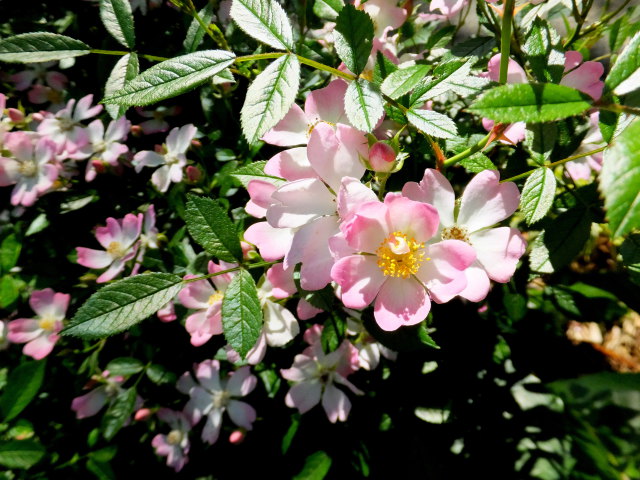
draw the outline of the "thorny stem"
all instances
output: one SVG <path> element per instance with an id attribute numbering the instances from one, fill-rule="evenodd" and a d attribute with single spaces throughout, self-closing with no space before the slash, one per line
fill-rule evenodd
<path id="1" fill-rule="evenodd" d="M 603 151 L 609 146 L 606 145 L 597 149 L 586 152 L 568 157 L 549 164 L 543 167 L 539 167 L 501 181 L 499 182 L 501 183 L 518 180 L 527 177 L 540 168 L 551 168 L 565 163 L 574 160 L 578 159 L 598 153 Z"/>
<path id="2" fill-rule="evenodd" d="M 565 44 L 565 48 L 569 47 L 571 44 L 580 38 L 587 35 L 601 26 L 604 25 L 611 19 L 617 15 L 627 7 L 631 0 L 625 0 L 616 10 L 608 14 L 602 16 L 601 20 L 594 23 L 581 32 L 577 27 L 574 31 L 571 37 Z"/>
<path id="3" fill-rule="evenodd" d="M 511 42 L 511 27 L 514 10 L 515 0 L 506 0 L 505 3 L 502 23 L 501 36 L 501 45 L 500 52 L 501 56 L 500 65 L 499 84 L 506 84 L 507 80 L 509 58 Z"/>
<path id="4" fill-rule="evenodd" d="M 273 265 L 281 262 L 277 261 L 275 262 L 259 262 L 254 264 L 246 265 L 239 266 L 217 272 L 204 275 L 194 278 L 183 280 L 183 284 L 186 284 L 208 279 L 214 277 L 225 274 L 245 269 L 249 270 L 250 269 Z"/>
<path id="5" fill-rule="evenodd" d="M 476 144 L 459 153 L 448 159 L 443 162 L 444 167 L 448 167 L 453 165 L 457 163 L 467 157 L 470 156 L 486 147 L 490 141 L 492 136 L 492 132 L 488 134 Z"/>

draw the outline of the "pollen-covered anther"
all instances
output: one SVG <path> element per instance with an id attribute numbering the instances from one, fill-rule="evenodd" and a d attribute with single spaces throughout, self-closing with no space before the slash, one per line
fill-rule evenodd
<path id="1" fill-rule="evenodd" d="M 224 295 L 220 292 L 216 292 L 209 297 L 208 302 L 209 306 L 213 305 L 218 302 L 222 301 Z"/>
<path id="2" fill-rule="evenodd" d="M 126 250 L 120 242 L 114 241 L 108 245 L 108 246 L 106 250 L 112 257 L 113 258 L 119 258 L 124 256 L 126 252 Z"/>
<path id="3" fill-rule="evenodd" d="M 424 242 L 417 242 L 414 238 L 410 238 L 404 233 L 398 231 L 392 233 L 389 237 L 384 240 L 376 251 L 378 258 L 377 264 L 385 276 L 400 278 L 407 278 L 412 275 L 417 273 L 422 263 L 430 258 L 425 258 L 424 246 Z"/>
<path id="4" fill-rule="evenodd" d="M 454 226 L 443 228 L 441 236 L 443 240 L 447 240 L 451 239 L 464 241 L 469 244 L 471 244 L 469 237 L 468 231 L 466 227 L 457 225 L 452 225 Z"/>

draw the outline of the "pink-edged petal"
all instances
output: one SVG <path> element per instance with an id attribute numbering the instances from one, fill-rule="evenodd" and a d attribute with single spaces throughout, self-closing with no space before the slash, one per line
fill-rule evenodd
<path id="1" fill-rule="evenodd" d="M 8 186 L 14 184 L 19 181 L 22 176 L 20 173 L 20 163 L 14 159 L 0 156 L 0 186 Z"/>
<path id="2" fill-rule="evenodd" d="M 409 199 L 430 204 L 436 208 L 440 218 L 440 223 L 444 226 L 450 226 L 454 224 L 455 194 L 451 185 L 447 179 L 439 172 L 433 169 L 426 169 L 423 178 L 419 183 L 413 182 L 409 182 L 405 184 L 402 190 L 402 194 Z"/>
<path id="3" fill-rule="evenodd" d="M 185 372 L 178 380 L 176 384 L 177 390 L 186 395 L 190 395 L 191 391 L 198 386 L 189 372 Z"/>
<path id="4" fill-rule="evenodd" d="M 199 386 L 192 387 L 189 392 L 190 398 L 183 410 L 185 414 L 190 421 L 192 425 L 196 425 L 200 421 L 202 417 L 208 414 L 212 408 L 212 402 L 211 393 Z"/>
<path id="5" fill-rule="evenodd" d="M 209 414 L 202 432 L 201 438 L 205 442 L 212 444 L 216 443 L 216 442 L 219 437 L 222 421 L 222 416 L 223 410 L 216 408 L 214 408 Z"/>
<path id="6" fill-rule="evenodd" d="M 151 179 L 152 184 L 156 187 L 159 192 L 164 193 L 167 191 L 171 182 L 170 175 L 170 169 L 168 166 L 164 165 L 153 172 Z"/>
<path id="7" fill-rule="evenodd" d="M 308 178 L 319 178 L 318 175 L 312 167 L 307 157 L 307 147 L 298 147 L 285 150 L 273 156 L 266 164 L 264 170 L 266 174 L 292 181 Z"/>
<path id="8" fill-rule="evenodd" d="M 392 232 L 399 231 L 420 242 L 425 242 L 435 235 L 438 229 L 440 222 L 438 212 L 435 207 L 429 204 L 414 201 L 402 196 L 388 194 L 385 199 L 385 204 L 388 208 Z"/>
<path id="9" fill-rule="evenodd" d="M 205 360 L 205 361 L 197 365 L 195 373 L 197 379 L 204 388 L 211 392 L 219 391 L 222 390 L 220 382 L 219 371 L 220 373 L 220 365 L 218 360 Z"/>
<path id="10" fill-rule="evenodd" d="M 502 135 L 509 142 L 514 145 L 524 140 L 526 133 L 526 122 L 515 122 L 507 127 L 503 132 Z M 500 141 L 503 143 L 508 143 L 503 140 Z"/>
<path id="11" fill-rule="evenodd" d="M 231 400 L 228 405 L 227 412 L 232 421 L 238 426 L 248 430 L 252 430 L 252 425 L 257 416 L 254 408 L 245 402 L 236 400 Z"/>
<path id="12" fill-rule="evenodd" d="M 192 124 L 188 124 L 178 128 L 172 129 L 166 140 L 166 144 L 168 152 L 174 154 L 185 153 L 190 146 L 192 140 L 195 136 L 197 132 L 197 128 Z"/>
<path id="13" fill-rule="evenodd" d="M 500 176 L 497 170 L 484 170 L 476 175 L 468 184 L 462 196 L 457 222 L 460 225 L 465 225 L 470 233 L 482 228 L 493 225 L 511 216 L 518 208 L 520 196 L 519 190 L 513 182 L 499 184 Z"/>
<path id="14" fill-rule="evenodd" d="M 59 338 L 59 336 L 55 334 L 49 334 L 45 333 L 37 337 L 25 344 L 22 351 L 26 355 L 30 356 L 36 360 L 41 360 L 51 353 L 55 344 Z"/>
<path id="15" fill-rule="evenodd" d="M 40 335 L 42 331 L 39 326 L 39 320 L 33 319 L 17 319 L 9 322 L 8 326 L 7 339 L 13 343 L 25 343 L 31 341 Z"/>
<path id="16" fill-rule="evenodd" d="M 320 402 L 322 391 L 322 385 L 316 380 L 312 380 L 310 381 L 302 382 L 291 387 L 285 398 L 286 405 L 292 408 L 297 408 L 301 414 L 304 414 Z"/>
<path id="17" fill-rule="evenodd" d="M 330 82 L 326 87 L 312 91 L 307 97 L 305 104 L 305 112 L 312 125 L 322 121 L 334 124 L 342 123 L 349 124 L 344 108 L 344 97 L 348 86 L 346 82 L 340 79 L 337 79 Z"/>
<path id="18" fill-rule="evenodd" d="M 377 196 L 372 190 L 361 183 L 360 180 L 350 177 L 343 177 L 337 197 L 337 210 L 341 219 L 346 220 L 356 211 L 358 207 L 366 203 L 377 201 Z"/>
<path id="19" fill-rule="evenodd" d="M 272 204 L 271 195 L 277 189 L 272 183 L 261 180 L 251 180 L 246 187 L 250 197 L 250 201 L 246 204 L 245 209 L 252 216 L 259 218 L 263 218 L 266 214 L 267 208 Z"/>
<path id="20" fill-rule="evenodd" d="M 251 374 L 251 371 L 249 367 L 242 367 L 234 372 L 230 377 L 227 384 L 226 389 L 232 396 L 241 397 L 248 395 L 255 387 L 257 383 L 257 377 Z"/>
<path id="21" fill-rule="evenodd" d="M 268 223 L 274 227 L 285 228 L 292 228 L 299 227 L 322 215 L 331 215 L 335 213 L 335 198 L 329 191 L 324 183 L 316 179 L 303 179 L 285 184 L 272 193 L 271 197 L 273 202 L 267 211 L 266 216 Z"/>
<path id="22" fill-rule="evenodd" d="M 104 272 L 96 279 L 96 283 L 104 283 L 109 281 L 116 277 L 118 274 L 124 270 L 126 261 L 128 261 L 124 259 L 127 257 L 122 257 L 124 258 L 117 259 L 112 263 L 108 269 Z"/>
<path id="23" fill-rule="evenodd" d="M 403 326 L 409 326 L 422 322 L 427 316 L 432 306 L 424 286 L 411 277 L 407 279 L 387 277 L 379 292 L 374 305 L 374 317 L 380 328 L 386 331 L 393 331 Z"/>
<path id="24" fill-rule="evenodd" d="M 376 201 L 361 205 L 354 213 L 351 221 L 342 225 L 343 231 L 348 244 L 358 252 L 364 252 L 375 253 L 383 241 L 393 232 L 388 208 L 385 204 Z"/>
<path id="25" fill-rule="evenodd" d="M 293 238 L 294 230 L 286 228 L 277 228 L 273 227 L 266 222 L 259 222 L 252 225 L 245 231 L 244 238 L 247 241 L 257 246 L 263 259 L 270 262 L 283 258 L 290 248 Z"/>
<path id="26" fill-rule="evenodd" d="M 297 288 L 293 279 L 293 269 L 285 269 L 281 262 L 274 265 L 268 269 L 265 275 L 267 279 L 272 285 L 271 295 L 277 299 L 282 299 L 291 296 L 297 292 Z"/>
<path id="27" fill-rule="evenodd" d="M 336 127 L 336 135 L 339 141 L 345 148 L 349 154 L 349 158 L 358 158 L 362 164 L 362 160 L 358 157 L 367 158 L 369 155 L 369 146 L 367 136 L 361 131 L 349 125 L 339 124 Z M 360 178 L 364 172 L 359 175 L 352 175 L 346 174 L 343 176 L 353 176 L 357 178 Z"/>
<path id="28" fill-rule="evenodd" d="M 377 264 L 377 257 L 361 255 L 354 255 L 343 258 L 336 262 L 331 271 L 331 276 L 334 281 L 340 285 L 342 289 L 341 298 L 346 307 L 358 309 L 364 308 L 372 302 L 378 293 L 387 278 L 383 274 Z"/>
<path id="29" fill-rule="evenodd" d="M 565 73 L 575 68 L 581 64 L 583 60 L 583 57 L 581 53 L 577 51 L 566 51 L 565 54 L 565 58 L 564 71 Z"/>
<path id="30" fill-rule="evenodd" d="M 526 243 L 520 233 L 515 229 L 507 227 L 501 227 L 474 233 L 470 238 L 477 253 L 479 263 L 482 265 L 491 279 L 498 282 L 503 283 L 507 282 L 512 277 L 520 257 L 523 255 L 526 248 Z"/>
<path id="31" fill-rule="evenodd" d="M 508 67 L 507 82 L 508 84 L 523 83 L 527 83 L 528 80 L 525 72 L 519 64 L 512 59 L 509 59 Z M 489 78 L 493 81 L 498 82 L 499 80 L 499 75 L 501 56 L 500 54 L 496 54 L 489 60 L 488 65 Z"/>
<path id="32" fill-rule="evenodd" d="M 86 394 L 75 398 L 72 401 L 71 408 L 76 414 L 76 418 L 79 419 L 90 417 L 96 414 L 106 405 L 107 401 L 106 386 L 100 386 Z"/>
<path id="33" fill-rule="evenodd" d="M 131 246 L 138 238 L 141 232 L 143 220 L 143 214 L 140 213 L 136 215 L 132 214 L 127 214 L 124 218 L 122 222 L 122 242 L 124 247 L 127 248 Z"/>
<path id="34" fill-rule="evenodd" d="M 11 81 L 15 83 L 16 90 L 21 91 L 25 90 L 31 86 L 36 77 L 36 72 L 32 70 L 25 70 L 14 74 L 10 76 Z M 1 110 L 5 110 L 3 105 Z"/>
<path id="35" fill-rule="evenodd" d="M 115 120 L 111 121 L 108 126 L 105 135 L 105 141 L 112 142 L 124 141 L 127 137 L 131 127 L 131 122 L 123 116 Z"/>
<path id="36" fill-rule="evenodd" d="M 142 151 L 137 153 L 136 153 L 132 161 L 134 167 L 136 172 L 140 172 L 143 167 L 156 167 L 165 164 L 165 157 L 153 151 Z"/>
<path id="37" fill-rule="evenodd" d="M 77 255 L 77 263 L 88 268 L 98 269 L 105 268 L 112 263 L 113 257 L 105 251 L 91 249 L 83 247 L 76 247 Z"/>
<path id="38" fill-rule="evenodd" d="M 92 117 L 100 113 L 103 109 L 103 105 L 98 105 L 91 107 L 93 100 L 93 95 L 91 94 L 80 99 L 77 103 L 74 111 L 73 118 L 75 121 L 79 121 L 87 119 Z"/>
<path id="39" fill-rule="evenodd" d="M 604 67 L 600 62 L 587 61 L 575 69 L 565 75 L 559 84 L 574 88 L 587 94 L 595 100 L 599 100 L 602 95 L 604 84 L 600 79 L 604 72 Z"/>
<path id="40" fill-rule="evenodd" d="M 214 330 L 211 319 L 206 310 L 202 310 L 188 316 L 185 322 L 185 327 L 190 336 L 190 341 L 193 346 L 198 347 L 203 345 L 210 340 L 214 334 L 212 330 Z"/>
<path id="41" fill-rule="evenodd" d="M 490 288 L 490 281 L 484 269 L 476 261 L 464 271 L 467 283 L 465 289 L 460 292 L 459 296 L 474 302 L 478 302 L 486 298 Z"/>
<path id="42" fill-rule="evenodd" d="M 270 144 L 283 147 L 287 147 L 306 144 L 308 139 L 308 134 L 310 126 L 307 117 L 301 108 L 297 104 L 293 104 L 289 111 L 282 120 L 262 137 L 262 140 Z"/>
<path id="43" fill-rule="evenodd" d="M 351 403 L 346 394 L 332 384 L 327 384 L 322 395 L 322 405 L 328 418 L 331 423 L 336 423 L 336 421 L 346 421 L 346 420 L 351 408 Z"/>
<path id="44" fill-rule="evenodd" d="M 264 321 L 263 331 L 266 337 L 266 340 L 269 346 L 278 347 L 285 345 L 299 334 L 299 326 L 297 320 L 290 311 L 280 304 L 266 300 L 263 307 Z"/>
<path id="45" fill-rule="evenodd" d="M 307 320 L 312 318 L 323 312 L 323 310 L 312 305 L 307 301 L 303 299 L 300 299 L 297 305 L 296 310 L 297 315 L 300 320 Z"/>
<path id="46" fill-rule="evenodd" d="M 69 294 L 57 293 L 48 288 L 40 291 L 34 291 L 29 300 L 29 303 L 32 309 L 41 317 L 50 317 L 57 320 L 61 320 L 65 318 L 66 312 L 71 298 Z"/>

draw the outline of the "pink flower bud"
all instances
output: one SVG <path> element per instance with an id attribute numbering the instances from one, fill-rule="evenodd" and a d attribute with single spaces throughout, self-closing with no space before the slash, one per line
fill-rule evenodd
<path id="1" fill-rule="evenodd" d="M 389 145 L 383 142 L 377 142 L 369 149 L 369 163 L 374 171 L 379 172 L 389 172 L 394 168 L 396 156 L 395 150 Z"/>
<path id="2" fill-rule="evenodd" d="M 91 160 L 93 168 L 97 171 L 96 172 L 100 174 L 105 172 L 106 169 L 104 164 L 101 160 L 97 159 Z"/>
<path id="3" fill-rule="evenodd" d="M 240 430 L 235 430 L 230 434 L 229 439 L 229 443 L 237 445 L 243 442 L 246 436 L 246 433 Z"/>
<path id="4" fill-rule="evenodd" d="M 202 179 L 203 175 L 201 170 L 197 167 L 191 166 L 187 166 L 186 171 L 187 180 L 193 183 L 197 183 Z"/>
<path id="5" fill-rule="evenodd" d="M 152 413 L 150 409 L 146 408 L 142 408 L 138 410 L 137 410 L 133 418 L 137 421 L 143 421 L 147 420 L 151 417 Z"/>
<path id="6" fill-rule="evenodd" d="M 198 140 L 196 139 L 192 139 L 191 141 L 191 145 L 197 148 L 198 148 L 202 147 L 202 143 Z"/>
<path id="7" fill-rule="evenodd" d="M 13 108 L 9 108 L 8 111 L 8 115 L 12 122 L 15 123 L 21 123 L 23 122 L 25 117 L 23 112 L 17 109 Z"/>
<path id="8" fill-rule="evenodd" d="M 141 136 L 143 134 L 143 130 L 141 126 L 139 125 L 132 125 L 130 130 L 132 134 L 133 135 L 137 137 Z"/>
<path id="9" fill-rule="evenodd" d="M 256 253 L 255 248 L 250 244 L 246 242 L 242 241 L 241 242 L 241 247 L 243 255 L 243 259 L 248 260 L 252 257 L 251 253 Z"/>

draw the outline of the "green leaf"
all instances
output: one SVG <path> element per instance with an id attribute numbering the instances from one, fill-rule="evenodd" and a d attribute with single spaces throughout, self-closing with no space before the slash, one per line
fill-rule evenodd
<path id="1" fill-rule="evenodd" d="M 302 469 L 298 474 L 293 477 L 293 480 L 323 480 L 331 468 L 332 460 L 324 451 L 318 451 L 308 456 Z"/>
<path id="2" fill-rule="evenodd" d="M 613 138 L 619 123 L 620 117 L 619 113 L 603 110 L 599 111 L 599 128 L 604 141 L 610 143 Z"/>
<path id="3" fill-rule="evenodd" d="M 270 46 L 276 49 L 290 51 L 294 51 L 293 31 L 287 15 L 281 6 L 274 0 L 233 0 L 230 13 L 231 17 L 243 31 L 253 38 Z"/>
<path id="4" fill-rule="evenodd" d="M 551 169 L 543 167 L 534 171 L 527 179 L 523 188 L 520 203 L 520 208 L 524 215 L 525 219 L 528 224 L 534 223 L 542 219 L 546 215 L 553 203 L 556 189 L 556 178 Z"/>
<path id="5" fill-rule="evenodd" d="M 577 282 L 568 287 L 568 289 L 577 292 L 587 298 L 602 298 L 610 300 L 617 302 L 618 300 L 617 296 L 610 292 L 594 286 L 586 284 L 582 282 Z"/>
<path id="6" fill-rule="evenodd" d="M 179 292 L 183 285 L 182 279 L 176 275 L 165 273 L 146 273 L 123 279 L 103 287 L 91 296 L 79 309 L 69 325 L 62 331 L 62 335 L 75 336 L 86 339 L 102 338 L 125 331 L 156 312 L 170 301 Z"/>
<path id="7" fill-rule="evenodd" d="M 382 83 L 386 77 L 398 69 L 398 67 L 379 51 L 376 54 L 376 59 L 373 72 L 373 82 L 378 85 Z"/>
<path id="8" fill-rule="evenodd" d="M 384 101 L 378 87 L 363 79 L 360 78 L 350 83 L 345 94 L 345 111 L 352 125 L 358 129 L 365 132 L 371 132 L 384 113 Z"/>
<path id="9" fill-rule="evenodd" d="M 132 415 L 135 408 L 136 398 L 137 393 L 135 388 L 129 388 L 120 391 L 114 401 L 109 407 L 102 420 L 102 425 L 103 435 L 106 440 L 111 440 L 118 432 Z"/>
<path id="10" fill-rule="evenodd" d="M 453 120 L 447 116 L 431 110 L 417 109 L 412 108 L 405 112 L 408 121 L 423 132 L 434 137 L 441 138 L 454 138 L 457 134 L 457 127 Z"/>
<path id="11" fill-rule="evenodd" d="M 497 167 L 493 163 L 487 156 L 480 152 L 477 152 L 472 155 L 462 160 L 460 163 L 468 172 L 473 173 L 478 173 L 485 170 L 489 169 L 493 170 L 497 170 Z"/>
<path id="12" fill-rule="evenodd" d="M 208 254 L 225 261 L 232 262 L 242 261 L 242 251 L 236 227 L 222 208 L 211 198 L 188 194 L 186 208 L 186 223 L 190 234 L 205 250 Z"/>
<path id="13" fill-rule="evenodd" d="M 361 10 L 357 10 L 352 4 L 347 4 L 341 10 L 336 20 L 336 25 L 334 29 L 334 43 L 337 54 L 351 72 L 358 76 L 364 69 L 372 50 L 374 33 L 374 26 L 372 21 L 368 14 Z"/>
<path id="14" fill-rule="evenodd" d="M 134 23 L 131 5 L 128 0 L 100 0 L 100 16 L 103 23 L 108 32 L 122 45 L 130 49 L 135 48 L 135 38 Z"/>
<path id="15" fill-rule="evenodd" d="M 109 463 L 105 462 L 101 462 L 90 458 L 86 463 L 86 469 L 94 474 L 98 480 L 115 480 L 116 478 L 115 474 Z"/>
<path id="16" fill-rule="evenodd" d="M 530 267 L 534 272 L 545 273 L 552 273 L 570 262 L 583 248 L 590 235 L 591 225 L 591 217 L 588 210 L 580 205 L 564 212 L 552 221 L 548 226 L 533 242 L 530 257 Z"/>
<path id="17" fill-rule="evenodd" d="M 432 69 L 432 65 L 425 65 L 419 64 L 399 69 L 387 76 L 381 86 L 381 92 L 393 99 L 399 98 L 409 92 L 425 79 L 428 72 Z"/>
<path id="18" fill-rule="evenodd" d="M 41 213 L 31 222 L 25 234 L 25 238 L 26 237 L 33 235 L 43 230 L 49 226 L 49 221 L 45 213 Z"/>
<path id="19" fill-rule="evenodd" d="M 286 454 L 290 447 L 293 439 L 297 433 L 300 423 L 300 414 L 296 413 L 291 415 L 291 424 L 283 438 L 281 448 L 282 455 Z"/>
<path id="20" fill-rule="evenodd" d="M 300 63 L 295 55 L 289 54 L 279 58 L 272 63 L 262 72 L 258 76 L 248 88 L 245 101 L 241 111 L 241 120 L 243 133 L 250 144 L 255 143 L 269 130 L 277 124 L 287 113 L 294 102 L 299 89 L 300 75 Z"/>
<path id="21" fill-rule="evenodd" d="M 557 128 L 555 124 L 551 123 L 535 123 L 527 125 L 525 140 L 524 145 L 531 155 L 531 159 L 536 163 L 543 166 L 549 159 L 556 143 L 557 133 Z"/>
<path id="22" fill-rule="evenodd" d="M 323 19 L 330 20 L 335 20 L 340 12 L 344 6 L 344 0 L 314 0 L 313 10 L 314 14 Z"/>
<path id="23" fill-rule="evenodd" d="M 40 461 L 46 452 L 45 448 L 39 443 L 33 440 L 15 440 L 0 444 L 0 465 L 12 469 L 28 469 Z"/>
<path id="24" fill-rule="evenodd" d="M 144 106 L 179 95 L 195 88 L 203 83 L 232 64 L 235 58 L 233 53 L 222 50 L 203 50 L 167 60 L 155 65 L 129 81 L 119 90 L 112 93 L 101 103 L 128 106 Z"/>
<path id="25" fill-rule="evenodd" d="M 2 271 L 7 272 L 15 266 L 18 260 L 22 248 L 22 244 L 13 232 L 5 237 L 0 245 L 0 272 Z"/>
<path id="26" fill-rule="evenodd" d="M 342 316 L 333 314 L 327 319 L 323 327 L 321 334 L 321 345 L 324 353 L 328 354 L 338 349 L 345 337 L 346 329 L 346 321 Z"/>
<path id="27" fill-rule="evenodd" d="M 285 181 L 284 179 L 266 174 L 263 169 L 268 161 L 256 161 L 239 168 L 232 172 L 230 175 L 241 183 L 246 188 L 251 180 L 260 180 L 269 182 L 276 186 L 282 185 Z M 285 152 L 281 152 L 282 155 Z"/>
<path id="28" fill-rule="evenodd" d="M 12 420 L 26 408 L 38 392 L 42 384 L 44 377 L 46 360 L 25 362 L 12 370 L 8 378 L 7 384 L 0 399 L 0 411 L 4 422 Z"/>
<path id="29" fill-rule="evenodd" d="M 1 40 L 0 41 L 0 61 L 6 62 L 25 63 L 33 63 L 57 60 L 85 55 L 90 53 L 91 48 L 83 42 L 66 36 L 45 32 L 36 32 L 17 35 Z"/>
<path id="30" fill-rule="evenodd" d="M 183 42 L 183 46 L 187 53 L 195 52 L 205 36 L 206 32 L 201 26 L 197 19 L 194 17 L 190 25 L 185 39 Z M 210 2 L 205 5 L 205 7 L 198 12 L 199 17 L 200 17 L 205 25 L 209 25 L 213 19 L 213 8 Z"/>
<path id="31" fill-rule="evenodd" d="M 608 91 L 612 91 L 618 96 L 624 95 L 636 90 L 640 87 L 640 32 L 638 32 L 618 57 L 610 72 L 605 80 L 605 86 Z"/>
<path id="32" fill-rule="evenodd" d="M 139 61 L 136 53 L 130 53 L 119 59 L 110 74 L 105 85 L 105 97 L 117 94 L 124 86 L 127 82 L 136 77 L 139 73 Z M 114 120 L 125 114 L 128 107 L 110 104 L 106 104 L 105 109 Z"/>
<path id="33" fill-rule="evenodd" d="M 622 256 L 624 265 L 628 268 L 631 278 L 636 284 L 640 284 L 640 234 L 635 233 L 628 236 L 620 247 L 620 252 Z"/>
<path id="34" fill-rule="evenodd" d="M 124 376 L 128 376 L 133 375 L 140 372 L 145 368 L 142 362 L 134 358 L 130 357 L 119 357 L 110 361 L 107 365 L 106 370 L 108 370 L 111 375 Z"/>
<path id="35" fill-rule="evenodd" d="M 561 85 L 545 83 L 513 84 L 499 86 L 490 90 L 481 97 L 468 109 L 471 113 L 503 123 L 511 123 L 522 121 L 535 123 L 553 121 L 581 114 L 591 107 L 592 98 L 575 89 Z"/>
<path id="36" fill-rule="evenodd" d="M 0 278 L 0 308 L 7 308 L 13 304 L 20 296 L 20 289 L 24 286 L 24 282 L 11 276 L 9 273 Z"/>
<path id="37" fill-rule="evenodd" d="M 526 40 L 523 46 L 523 50 L 527 55 L 527 59 L 537 80 L 554 83 L 559 82 L 564 71 L 564 55 L 561 49 L 560 42 L 560 38 L 551 25 L 545 20 L 538 17 L 533 21 L 530 29 L 525 36 Z"/>
<path id="38" fill-rule="evenodd" d="M 455 56 L 460 57 L 482 57 L 491 52 L 495 44 L 495 37 L 473 37 L 475 38 L 470 38 L 462 42 L 454 44 L 451 49 L 451 53 Z"/>
<path id="39" fill-rule="evenodd" d="M 526 298 L 522 295 L 517 293 L 513 293 L 509 292 L 504 294 L 503 299 L 503 305 L 511 321 L 516 321 L 520 320 L 526 316 L 527 310 L 527 303 Z"/>
<path id="40" fill-rule="evenodd" d="M 634 229 L 640 229 L 640 122 L 636 120 L 617 137 L 613 146 L 604 151 L 604 164 L 599 176 L 600 182 L 600 190 L 604 194 L 608 220 L 614 237 L 620 237 Z"/>
<path id="41" fill-rule="evenodd" d="M 418 106 L 423 104 L 430 99 L 450 91 L 463 95 L 468 93 L 469 88 L 480 88 L 477 86 L 486 86 L 487 82 L 486 80 L 470 76 L 470 70 L 474 60 L 456 59 L 455 60 L 439 65 L 434 72 L 436 78 L 425 83 L 416 89 L 411 96 L 411 106 Z"/>
<path id="42" fill-rule="evenodd" d="M 232 280 L 224 294 L 222 305 L 222 322 L 225 339 L 243 359 L 256 343 L 262 330 L 263 316 L 257 292 L 256 285 L 250 273 L 245 270 L 240 270 Z"/>
<path id="43" fill-rule="evenodd" d="M 154 383 L 160 385 L 170 383 L 175 383 L 176 377 L 174 373 L 169 371 L 164 367 L 160 365 L 156 364 L 152 364 L 147 368 L 145 372 L 148 378 Z"/>

